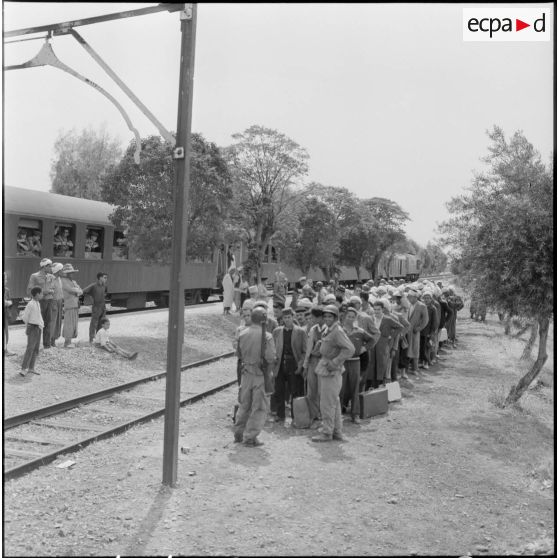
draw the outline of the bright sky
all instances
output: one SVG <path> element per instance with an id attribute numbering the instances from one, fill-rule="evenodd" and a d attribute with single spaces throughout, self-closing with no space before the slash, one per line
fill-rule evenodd
<path id="1" fill-rule="evenodd" d="M 406 228 L 409 236 L 423 245 L 434 236 L 435 225 L 447 217 L 444 203 L 470 183 L 474 170 L 483 168 L 479 159 L 488 152 L 486 130 L 498 123 L 508 136 L 521 129 L 548 162 L 553 145 L 553 34 L 549 42 L 463 42 L 462 9 L 476 4 L 199 4 L 198 11 L 192 129 L 221 146 L 232 143 L 231 135 L 255 124 L 277 129 L 308 149 L 310 171 L 306 180 L 348 188 L 361 197 L 381 196 L 397 201 L 413 218 Z M 125 145 L 133 138 L 116 107 L 92 88 L 56 68 L 42 67 L 4 72 L 4 184 L 47 191 L 50 187 L 49 174 L 54 142 L 60 130 L 105 127 Z M 162 13 L 86 26 L 76 29 L 170 131 L 176 128 L 180 34 L 179 14 Z M 153 4 L 36 3 L 4 2 L 4 30 L 41 25 L 149 6 Z M 51 45 L 60 60 L 111 92 L 125 108 L 142 136 L 158 131 L 71 36 L 54 37 Z M 5 65 L 19 64 L 35 56 L 43 41 L 28 41 L 4 45 Z M 553 9 L 551 2 L 534 5 Z"/>

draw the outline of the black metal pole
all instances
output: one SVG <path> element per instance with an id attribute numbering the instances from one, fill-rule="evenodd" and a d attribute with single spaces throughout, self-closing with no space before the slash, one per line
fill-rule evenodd
<path id="1" fill-rule="evenodd" d="M 175 166 L 175 212 L 174 216 L 169 308 L 165 413 L 163 463 L 163 484 L 175 486 L 177 478 L 179 418 L 180 404 L 180 372 L 184 331 L 184 289 L 185 261 L 187 234 L 187 211 L 190 187 L 190 168 L 192 103 L 197 5 L 186 4 L 184 11 L 180 13 L 182 34 L 176 146 L 174 150 Z"/>

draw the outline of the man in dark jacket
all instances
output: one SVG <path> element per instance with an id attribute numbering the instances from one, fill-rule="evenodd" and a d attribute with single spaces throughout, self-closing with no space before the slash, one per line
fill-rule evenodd
<path id="1" fill-rule="evenodd" d="M 83 289 L 83 294 L 91 296 L 92 300 L 92 304 L 91 317 L 89 329 L 89 342 L 92 344 L 97 332 L 101 327 L 100 321 L 106 316 L 106 311 L 105 298 L 107 290 L 106 283 L 109 276 L 103 272 L 97 272 L 97 280 Z"/>
<path id="2" fill-rule="evenodd" d="M 276 327 L 273 332 L 273 337 L 276 349 L 276 360 L 274 364 L 275 390 L 273 395 L 274 407 L 277 414 L 276 421 L 281 422 L 285 421 L 285 392 L 288 384 L 290 391 L 291 415 L 292 413 L 292 398 L 304 395 L 303 365 L 306 352 L 307 338 L 306 331 L 301 327 L 294 324 L 292 308 L 287 308 L 283 310 L 283 326 Z"/>
<path id="3" fill-rule="evenodd" d="M 422 301 L 426 306 L 428 314 L 428 321 L 425 326 L 421 329 L 420 336 L 420 358 L 421 362 L 419 365 L 420 368 L 428 369 L 431 363 L 430 356 L 430 352 L 434 337 L 435 332 L 437 332 L 439 324 L 438 317 L 433 301 L 432 292 L 425 290 L 422 295 Z"/>

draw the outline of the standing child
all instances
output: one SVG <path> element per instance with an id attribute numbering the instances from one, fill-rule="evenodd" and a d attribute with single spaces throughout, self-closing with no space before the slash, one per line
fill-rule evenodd
<path id="1" fill-rule="evenodd" d="M 26 325 L 27 345 L 22 364 L 21 376 L 25 377 L 28 371 L 40 376 L 40 374 L 34 370 L 35 362 L 39 352 L 41 333 L 44 327 L 44 322 L 42 317 L 40 304 L 39 302 L 42 296 L 42 289 L 39 287 L 33 287 L 31 290 L 31 300 L 27 305 L 23 313 L 22 320 Z"/>
<path id="2" fill-rule="evenodd" d="M 108 330 L 110 327 L 110 321 L 107 317 L 101 319 L 101 328 L 96 334 L 94 340 L 95 346 L 112 353 L 116 353 L 133 361 L 139 353 L 135 352 L 132 353 L 123 349 L 109 339 Z"/>

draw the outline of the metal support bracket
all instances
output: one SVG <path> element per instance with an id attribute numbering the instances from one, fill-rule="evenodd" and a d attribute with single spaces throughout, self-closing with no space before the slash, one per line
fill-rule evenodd
<path id="1" fill-rule="evenodd" d="M 140 100 L 99 55 L 85 40 L 75 29 L 70 29 L 69 32 L 74 38 L 106 72 L 113 80 L 127 95 L 142 112 L 157 128 L 164 139 L 174 147 L 176 140 L 175 138 Z"/>
<path id="2" fill-rule="evenodd" d="M 95 89 L 105 96 L 118 110 L 124 119 L 130 131 L 134 134 L 136 141 L 134 156 L 135 163 L 140 164 L 141 140 L 138 130 L 133 125 L 131 120 L 126 112 L 119 102 L 109 93 L 103 88 L 94 82 L 80 74 L 62 62 L 56 57 L 48 38 L 47 39 L 38 54 L 32 59 L 22 64 L 3 67 L 6 70 L 21 69 L 42 66 L 51 66 L 62 70 L 79 79 Z"/>
<path id="3" fill-rule="evenodd" d="M 193 7 L 191 3 L 186 3 L 184 6 L 184 10 L 180 12 L 180 19 L 183 20 L 191 20 L 192 18 L 193 11 Z"/>

